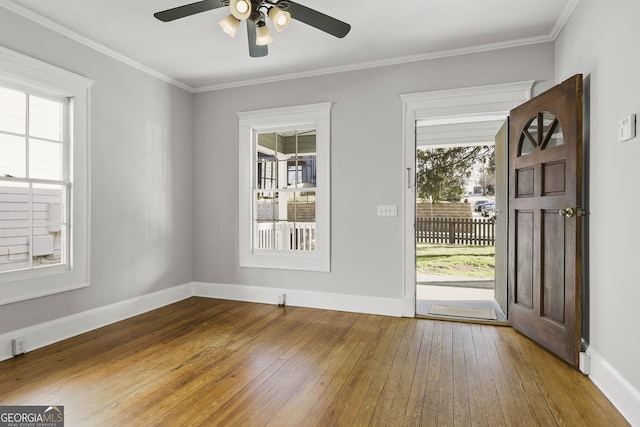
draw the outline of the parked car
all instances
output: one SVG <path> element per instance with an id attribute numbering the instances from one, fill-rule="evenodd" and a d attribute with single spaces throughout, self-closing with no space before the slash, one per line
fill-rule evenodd
<path id="1" fill-rule="evenodd" d="M 490 203 L 483 204 L 481 208 L 481 212 L 482 216 L 487 217 L 494 217 L 495 215 L 495 203 L 490 202 Z"/>
<path id="2" fill-rule="evenodd" d="M 474 210 L 477 212 L 481 212 L 481 209 L 484 204 L 490 203 L 490 201 L 488 200 L 482 199 L 477 201 L 476 201 L 474 205 Z"/>

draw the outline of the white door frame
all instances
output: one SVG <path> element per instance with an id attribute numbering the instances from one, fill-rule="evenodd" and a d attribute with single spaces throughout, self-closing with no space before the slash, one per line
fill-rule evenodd
<path id="1" fill-rule="evenodd" d="M 400 95 L 402 104 L 403 142 L 404 159 L 403 163 L 406 183 L 403 195 L 404 214 L 403 221 L 403 258 L 404 262 L 403 281 L 402 313 L 403 317 L 415 317 L 416 304 L 415 221 L 416 198 L 415 192 L 416 136 L 416 120 L 432 120 L 436 123 L 447 123 L 466 115 L 469 120 L 473 117 L 479 119 L 483 116 L 501 114 L 508 115 L 510 110 L 530 99 L 534 81 L 520 82 L 467 88 Z"/>

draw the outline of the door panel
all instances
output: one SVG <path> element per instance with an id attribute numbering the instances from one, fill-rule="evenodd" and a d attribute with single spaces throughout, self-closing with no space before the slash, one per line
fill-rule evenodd
<path id="1" fill-rule="evenodd" d="M 511 250 L 509 254 L 509 319 L 512 326 L 575 366 L 579 364 L 581 305 L 582 149 L 582 75 L 577 75 L 511 111 L 510 119 L 509 182 L 509 237 Z"/>

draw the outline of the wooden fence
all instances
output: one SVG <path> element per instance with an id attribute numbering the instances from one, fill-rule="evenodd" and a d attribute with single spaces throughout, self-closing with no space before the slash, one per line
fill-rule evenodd
<path id="1" fill-rule="evenodd" d="M 430 218 L 418 217 L 416 220 L 416 241 L 419 243 L 437 243 L 466 245 L 491 246 L 495 245 L 495 221 L 493 218 L 485 219 L 451 218 Z"/>

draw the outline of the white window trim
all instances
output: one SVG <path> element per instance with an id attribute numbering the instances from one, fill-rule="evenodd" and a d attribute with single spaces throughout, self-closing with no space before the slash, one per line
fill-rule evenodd
<path id="1" fill-rule="evenodd" d="M 332 103 L 323 103 L 238 113 L 239 121 L 239 266 L 244 267 L 270 268 L 330 272 L 330 112 Z M 316 200 L 316 251 L 253 251 L 253 188 L 255 180 L 255 170 L 254 161 L 256 154 L 255 138 L 257 134 L 285 130 L 316 128 L 317 167 Z"/>
<path id="2" fill-rule="evenodd" d="M 6 83 L 36 89 L 40 92 L 66 96 L 73 99 L 71 124 L 72 138 L 69 149 L 72 157 L 71 179 L 73 183 L 70 196 L 73 208 L 69 221 L 69 231 L 72 240 L 70 249 L 69 268 L 65 271 L 48 274 L 46 269 L 30 269 L 20 273 L 17 278 L 15 274 L 0 274 L 0 305 L 12 303 L 81 288 L 89 286 L 90 198 L 89 164 L 90 158 L 89 127 L 90 89 L 94 82 L 84 77 L 0 46 L 0 80 Z"/>

